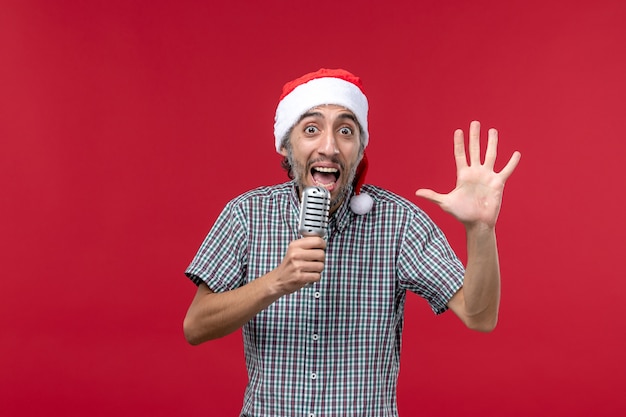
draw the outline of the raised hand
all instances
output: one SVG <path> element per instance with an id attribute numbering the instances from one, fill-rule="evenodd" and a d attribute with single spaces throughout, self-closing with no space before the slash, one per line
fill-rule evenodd
<path id="1" fill-rule="evenodd" d="M 456 163 L 457 175 L 456 187 L 450 192 L 446 194 L 441 194 L 429 189 L 420 189 L 416 191 L 416 195 L 427 199 L 437 204 L 445 211 L 451 214 L 468 227 L 483 225 L 494 228 L 501 206 L 504 185 L 517 166 L 521 157 L 519 152 L 514 152 L 505 167 L 499 172 L 494 171 L 497 152 L 498 133 L 496 129 L 489 129 L 487 146 L 484 160 L 481 164 L 480 145 L 480 124 L 477 120 L 470 123 L 469 136 L 469 163 L 466 155 L 464 133 L 460 128 L 454 132 L 454 154 Z"/>

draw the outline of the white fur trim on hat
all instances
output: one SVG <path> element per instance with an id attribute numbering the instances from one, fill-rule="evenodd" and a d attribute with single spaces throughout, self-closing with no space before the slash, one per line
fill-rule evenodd
<path id="1" fill-rule="evenodd" d="M 329 77 L 313 79 L 296 87 L 280 101 L 276 111 L 274 129 L 276 151 L 280 153 L 283 138 L 298 121 L 303 114 L 312 108 L 321 105 L 332 104 L 342 106 L 353 112 L 363 131 L 362 140 L 365 147 L 369 138 L 367 121 L 368 109 L 368 102 L 366 97 L 357 85 L 339 78 Z"/>

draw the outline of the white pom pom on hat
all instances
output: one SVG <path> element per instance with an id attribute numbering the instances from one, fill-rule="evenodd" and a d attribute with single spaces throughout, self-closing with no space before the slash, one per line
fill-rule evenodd
<path id="1" fill-rule="evenodd" d="M 360 78 L 343 69 L 323 69 L 307 74 L 285 84 L 276 110 L 274 127 L 275 147 L 277 152 L 281 154 L 282 140 L 305 112 L 317 106 L 332 104 L 342 106 L 350 110 L 355 116 L 362 130 L 361 139 L 365 148 L 369 142 L 368 119 L 368 101 L 363 89 Z M 363 185 L 368 164 L 365 154 L 357 168 L 355 179 L 355 195 L 351 198 L 350 207 L 353 212 L 360 215 L 366 214 L 372 209 L 373 199 L 366 193 L 361 193 L 361 186 Z"/>
<path id="2" fill-rule="evenodd" d="M 362 159 L 359 164 L 355 176 L 355 185 L 354 190 L 355 194 L 350 201 L 350 208 L 355 214 L 362 215 L 367 214 L 373 208 L 373 198 L 367 193 L 361 192 L 361 188 L 364 183 L 364 181 L 368 168 L 368 162 L 366 154 L 364 154 Z"/>

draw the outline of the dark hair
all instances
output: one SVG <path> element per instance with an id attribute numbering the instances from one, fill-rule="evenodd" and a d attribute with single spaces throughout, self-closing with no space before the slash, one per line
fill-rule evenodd
<path id="1" fill-rule="evenodd" d="M 281 166 L 287 173 L 289 179 L 293 181 L 294 177 L 293 170 L 289 160 L 288 156 L 284 156 L 281 162 Z M 291 148 L 291 143 L 289 139 L 292 131 L 293 127 L 288 130 L 288 131 L 282 139 L 281 142 L 281 147 L 284 147 L 287 151 L 287 155 L 289 155 Z"/>

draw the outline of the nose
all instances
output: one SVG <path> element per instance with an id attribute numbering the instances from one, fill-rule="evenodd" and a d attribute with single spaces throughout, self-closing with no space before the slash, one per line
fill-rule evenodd
<path id="1" fill-rule="evenodd" d="M 337 142 L 333 130 L 329 130 L 321 136 L 318 151 L 320 154 L 327 155 L 334 155 L 339 153 L 339 150 L 337 146 Z"/>

